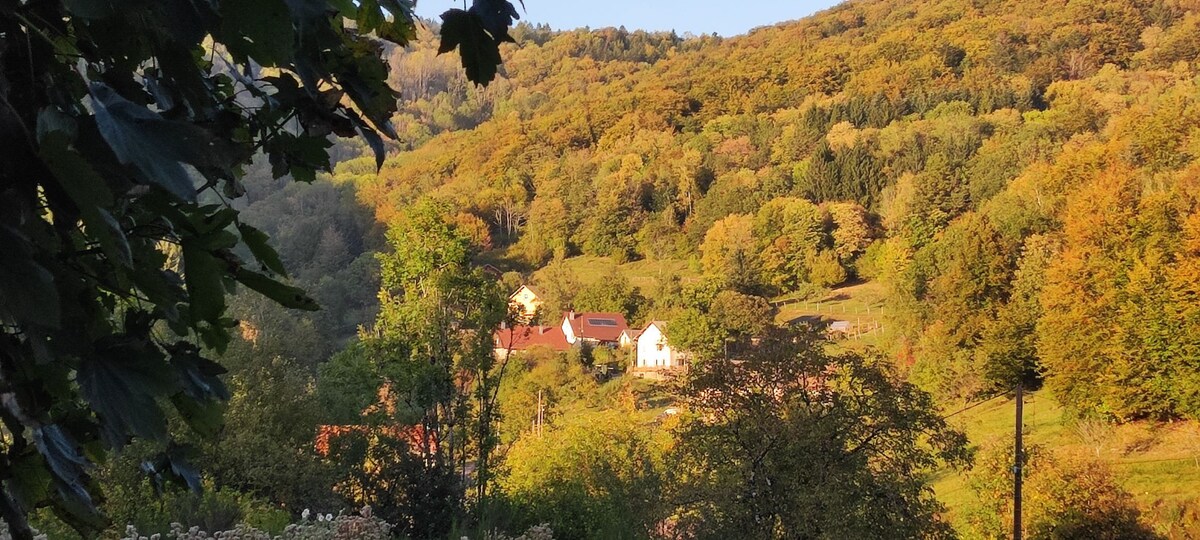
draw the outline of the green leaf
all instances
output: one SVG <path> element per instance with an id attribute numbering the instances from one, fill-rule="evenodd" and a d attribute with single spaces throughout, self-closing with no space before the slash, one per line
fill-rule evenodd
<path id="1" fill-rule="evenodd" d="M 300 288 L 286 285 L 262 274 L 246 270 L 241 268 L 235 276 L 238 281 L 250 288 L 277 302 L 284 307 L 309 311 L 320 310 L 319 305 Z"/>
<path id="2" fill-rule="evenodd" d="M 496 42 L 507 41 L 511 42 L 515 41 L 508 35 L 508 30 L 515 20 L 519 20 L 520 16 L 513 5 L 508 0 L 473 0 L 472 5 L 468 12 L 478 17 L 482 26 L 492 37 Z"/>
<path id="3" fill-rule="evenodd" d="M 216 252 L 217 251 L 230 249 L 236 246 L 238 242 L 238 236 L 227 230 L 217 230 L 217 231 L 204 235 L 200 241 L 204 249 Z"/>
<path id="4" fill-rule="evenodd" d="M 154 358 L 151 345 L 138 346 L 118 341 L 115 345 L 81 362 L 77 376 L 82 395 L 101 420 L 101 434 L 108 445 L 118 449 L 124 446 L 128 434 L 164 442 L 167 437 L 166 419 L 155 398 L 166 394 L 174 386 L 167 376 L 161 358 Z"/>
<path id="5" fill-rule="evenodd" d="M 13 459 L 11 468 L 12 474 L 7 486 L 18 503 L 27 508 L 32 508 L 49 498 L 52 479 L 49 473 L 48 466 L 41 454 L 31 449 Z"/>
<path id="6" fill-rule="evenodd" d="M 485 86 L 493 80 L 502 61 L 499 51 L 499 42 L 488 34 L 478 16 L 459 9 L 451 9 L 442 14 L 441 42 L 438 51 L 439 55 L 459 48 L 462 65 L 466 72 L 468 79 L 476 84 Z"/>
<path id="7" fill-rule="evenodd" d="M 66 512 L 58 515 L 78 530 L 96 531 L 107 524 L 106 518 L 97 510 L 95 502 L 89 492 L 89 479 L 86 471 L 92 466 L 80 452 L 77 444 L 67 431 L 57 424 L 50 424 L 33 428 L 34 443 L 49 469 L 55 488 L 55 502 L 57 507 Z"/>
<path id="8" fill-rule="evenodd" d="M 46 137 L 53 133 L 60 133 L 65 136 L 67 140 L 72 140 L 76 137 L 78 130 L 78 126 L 74 119 L 69 115 L 62 112 L 54 107 L 45 107 L 39 113 L 37 119 L 36 134 L 39 145 L 46 144 Z"/>
<path id="9" fill-rule="evenodd" d="M 377 173 L 382 168 L 386 155 L 386 149 L 383 141 L 379 134 L 364 123 L 356 115 L 351 117 L 361 137 L 366 141 L 373 152 L 375 159 L 376 169 Z"/>
<path id="10" fill-rule="evenodd" d="M 413 3 L 406 0 L 362 0 L 357 10 L 356 22 L 360 30 L 364 32 L 373 32 L 381 38 L 403 46 L 415 37 L 415 27 L 413 19 Z M 393 17 L 387 18 L 387 13 Z"/>
<path id="11" fill-rule="evenodd" d="M 228 330 L 224 325 L 218 324 L 202 324 L 197 327 L 196 331 L 205 346 L 221 354 L 225 352 L 231 340 L 230 334 Z"/>
<path id="12" fill-rule="evenodd" d="M 216 436 L 223 426 L 223 416 L 225 408 L 220 402 L 208 400 L 197 400 L 182 393 L 172 395 L 171 400 L 183 419 L 192 430 L 199 435 L 206 438 L 211 438 Z"/>
<path id="13" fill-rule="evenodd" d="M 280 276 L 287 277 L 283 263 L 275 249 L 269 245 L 269 236 L 254 227 L 239 223 L 238 228 L 243 241 L 257 260 L 266 268 Z"/>
<path id="14" fill-rule="evenodd" d="M 61 319 L 60 301 L 53 274 L 32 258 L 32 251 L 28 238 L 16 229 L 0 224 L 0 246 L 4 246 L 5 254 L 0 259 L 0 313 L 6 313 L 14 319 L 57 329 Z"/>
<path id="15" fill-rule="evenodd" d="M 214 37 L 224 44 L 239 63 L 243 63 L 246 57 L 252 58 L 263 66 L 287 66 L 294 53 L 294 32 L 291 14 L 285 0 L 224 0 L 220 3 L 221 25 Z"/>
<path id="16" fill-rule="evenodd" d="M 184 277 L 190 303 L 190 310 L 194 322 L 207 321 L 216 321 L 225 309 L 225 291 L 222 280 L 224 274 L 221 262 L 208 251 L 197 240 L 183 241 Z"/>
<path id="17" fill-rule="evenodd" d="M 242 156 L 237 145 L 231 141 L 215 137 L 205 129 L 194 124 L 167 120 L 158 114 L 123 97 L 110 87 L 101 83 L 92 83 L 91 95 L 97 125 L 101 135 L 121 163 L 132 166 L 139 171 L 146 182 L 157 184 L 181 199 L 191 202 L 196 198 L 196 183 L 182 164 L 190 164 L 201 172 L 222 171 L 228 177 L 232 177 L 232 168 Z"/>
<path id="18" fill-rule="evenodd" d="M 88 234 L 98 241 L 107 257 L 126 267 L 132 267 L 132 256 L 127 239 L 119 224 L 106 209 L 113 204 L 113 197 L 103 178 L 96 173 L 83 157 L 68 147 L 68 135 L 61 131 L 49 131 L 44 135 L 39 150 L 39 155 L 79 210 Z"/>
<path id="19" fill-rule="evenodd" d="M 168 347 L 171 365 L 175 368 L 179 383 L 184 395 L 198 401 L 211 400 L 228 400 L 230 395 L 224 383 L 218 376 L 228 373 L 226 369 L 219 364 L 201 356 L 197 347 L 185 341 L 180 341 Z"/>
<path id="20" fill-rule="evenodd" d="M 72 488 L 79 487 L 79 497 L 90 502 L 91 498 L 82 488 L 86 475 L 86 469 L 90 466 L 86 459 L 79 453 L 77 446 L 68 433 L 55 423 L 37 427 L 33 431 L 35 445 L 58 482 Z"/>

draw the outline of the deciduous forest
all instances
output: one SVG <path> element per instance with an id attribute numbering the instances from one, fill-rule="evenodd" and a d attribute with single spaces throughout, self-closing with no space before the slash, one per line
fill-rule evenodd
<path id="1" fill-rule="evenodd" d="M 1014 464 L 1022 470 L 1027 538 L 1189 538 L 1200 534 L 1200 7 L 1196 0 L 861 0 L 729 38 L 611 28 L 564 30 L 518 22 L 521 5 L 485 0 L 431 22 L 415 19 L 403 2 L 346 2 L 338 13 L 304 13 L 287 0 L 296 34 L 267 40 L 278 12 L 222 10 L 172 34 L 125 41 L 111 31 L 121 17 L 68 1 L 4 6 L 0 35 L 35 36 L 1 55 L 4 135 L 15 150 L 0 162 L 0 332 L 2 520 L 52 538 L 189 538 L 224 530 L 243 538 L 1009 538 Z M 685 359 L 665 376 L 640 377 L 640 344 L 518 345 L 517 328 L 534 336 L 570 330 L 575 312 L 624 317 L 631 339 L 654 325 Z M 1012 417 L 1015 387 L 1025 390 L 1024 453 L 1015 463 Z M 523 284 L 541 299 L 533 319 L 522 320 L 508 300 Z M 70 57 L 39 78 L 25 60 Z"/>

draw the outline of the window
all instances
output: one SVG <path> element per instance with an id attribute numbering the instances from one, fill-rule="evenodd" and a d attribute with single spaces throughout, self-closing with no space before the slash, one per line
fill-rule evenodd
<path id="1" fill-rule="evenodd" d="M 657 349 L 658 351 L 662 351 L 664 349 L 664 345 L 662 342 L 658 342 L 657 345 Z"/>

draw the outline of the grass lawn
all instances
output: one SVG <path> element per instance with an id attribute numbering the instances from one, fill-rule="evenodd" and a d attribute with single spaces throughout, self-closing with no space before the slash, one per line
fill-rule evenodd
<path id="1" fill-rule="evenodd" d="M 877 345 L 888 332 L 885 305 L 886 290 L 881 284 L 874 282 L 863 282 L 832 289 L 818 298 L 798 299 L 789 294 L 771 300 L 778 306 L 776 321 L 782 325 L 798 321 L 810 321 L 816 324 L 830 324 L 836 321 L 847 321 L 851 326 L 842 343 L 849 348 L 856 348 Z"/>
<path id="2" fill-rule="evenodd" d="M 1164 424 L 1140 422 L 1117 426 L 1073 423 L 1063 407 L 1044 392 L 1029 394 L 1024 408 L 1025 444 L 1039 444 L 1059 452 L 1095 458 L 1112 468 L 1122 486 L 1132 494 L 1149 522 L 1161 533 L 1171 538 L 1193 538 L 1200 535 L 1200 467 L 1196 464 L 1200 455 L 1200 426 L 1189 421 Z M 1007 445 L 1014 428 L 1014 402 L 1010 399 L 997 399 L 949 419 L 951 424 L 964 431 L 975 446 L 1002 441 Z M 947 518 L 958 527 L 964 526 L 965 510 L 978 502 L 960 471 L 942 470 L 930 478 L 935 494 L 949 509 Z"/>

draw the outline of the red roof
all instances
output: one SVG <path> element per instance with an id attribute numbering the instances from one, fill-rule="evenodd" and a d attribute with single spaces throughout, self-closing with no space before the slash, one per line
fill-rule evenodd
<path id="1" fill-rule="evenodd" d="M 411 426 L 398 425 L 384 426 L 352 425 L 319 425 L 315 442 L 315 449 L 322 457 L 329 457 L 333 440 L 352 434 L 358 434 L 368 436 L 387 437 L 397 441 L 404 441 L 408 446 L 410 452 L 417 455 L 426 455 L 437 451 L 437 441 L 436 432 L 429 432 L 427 438 L 424 426 L 418 424 Z"/>
<path id="2" fill-rule="evenodd" d="M 531 326 L 517 325 L 510 328 L 501 328 L 494 333 L 494 340 L 496 349 L 517 350 L 525 350 L 535 346 L 545 346 L 557 351 L 567 351 L 570 347 L 560 326 Z"/>
<path id="3" fill-rule="evenodd" d="M 623 314 L 612 312 L 585 312 L 581 313 L 567 312 L 563 316 L 570 323 L 572 330 L 577 338 L 585 338 L 597 340 L 603 342 L 618 342 L 622 332 L 629 328 Z"/>

